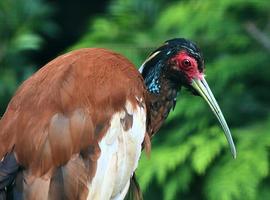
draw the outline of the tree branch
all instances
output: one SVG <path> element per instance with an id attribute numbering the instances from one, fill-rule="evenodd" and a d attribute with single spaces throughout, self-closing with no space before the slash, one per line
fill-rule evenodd
<path id="1" fill-rule="evenodd" d="M 247 22 L 244 26 L 248 34 L 252 37 L 259 43 L 270 53 L 270 38 L 255 25 L 255 23 L 251 22 Z"/>

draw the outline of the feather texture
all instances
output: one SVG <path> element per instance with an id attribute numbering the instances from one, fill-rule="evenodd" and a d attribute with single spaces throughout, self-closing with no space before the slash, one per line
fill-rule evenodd
<path id="1" fill-rule="evenodd" d="M 146 110 L 142 107 L 138 106 L 134 107 L 128 101 L 125 107 L 125 111 L 115 113 L 112 118 L 110 125 L 104 138 L 98 143 L 101 150 L 101 155 L 98 160 L 96 173 L 89 187 L 89 193 L 88 200 L 95 199 L 108 199 L 123 200 L 128 190 L 130 179 L 137 166 L 141 151 L 142 142 L 143 142 L 146 130 Z M 130 118 L 133 118 L 133 123 L 128 130 L 122 121 L 130 121 Z"/>
<path id="2" fill-rule="evenodd" d="M 134 109 L 138 103 L 136 98 L 140 98 L 144 104 L 146 90 L 141 76 L 134 66 L 127 59 L 116 53 L 103 49 L 82 49 L 61 56 L 50 62 L 22 84 L 12 99 L 0 123 L 0 159 L 8 152 L 13 151 L 17 161 L 23 170 L 21 174 L 23 178 L 16 180 L 14 190 L 21 190 L 26 199 L 61 199 L 86 199 L 91 182 L 97 170 L 97 163 L 101 153 L 99 144 L 107 131 L 115 113 L 125 112 L 129 113 L 126 102 L 130 103 L 130 109 Z M 128 130 L 135 122 L 129 121 L 128 116 L 123 125 Z"/>

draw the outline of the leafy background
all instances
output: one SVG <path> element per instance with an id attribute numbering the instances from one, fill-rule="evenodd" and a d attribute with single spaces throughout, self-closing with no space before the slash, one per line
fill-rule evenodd
<path id="1" fill-rule="evenodd" d="M 223 133 L 210 110 L 201 98 L 191 96 L 188 92 L 183 90 L 179 96 L 176 108 L 169 116 L 162 128 L 152 141 L 152 152 L 149 160 L 143 153 L 136 175 L 143 190 L 145 199 L 160 199 L 171 200 L 175 199 L 244 200 L 264 200 L 270 197 L 269 151 L 270 147 L 270 91 L 270 11 L 270 2 L 257 0 L 222 0 L 218 1 L 204 0 L 170 0 L 115 0 L 99 2 L 95 1 L 88 2 L 84 1 L 61 1 L 57 3 L 47 0 L 11 0 L 9 1 L 0 1 L 0 114 L 4 112 L 8 102 L 20 83 L 41 66 L 54 57 L 64 52 L 83 47 L 102 47 L 109 48 L 121 53 L 127 57 L 137 66 L 141 64 L 150 52 L 169 38 L 178 37 L 189 38 L 198 44 L 203 52 L 206 62 L 206 77 L 221 107 L 233 134 L 237 146 L 238 156 L 236 160 L 232 159 Z M 74 8 L 79 8 L 77 4 L 81 4 L 82 10 Z M 75 34 L 68 37 L 71 32 Z M 78 19 L 74 22 L 74 16 Z"/>

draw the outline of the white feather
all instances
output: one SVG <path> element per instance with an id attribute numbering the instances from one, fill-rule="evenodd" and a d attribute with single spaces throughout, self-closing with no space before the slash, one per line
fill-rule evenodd
<path id="1" fill-rule="evenodd" d="M 127 112 L 133 116 L 133 122 L 132 127 L 128 130 L 124 132 L 120 119 L 123 118 L 123 114 L 124 110 L 113 115 L 111 121 L 111 125 L 106 134 L 99 144 L 101 150 L 101 154 L 97 162 L 97 168 L 96 173 L 92 181 L 89 185 L 89 192 L 87 200 L 120 200 L 124 199 L 129 187 L 131 177 L 137 167 L 139 158 L 141 153 L 141 147 L 146 131 L 146 112 L 144 108 L 145 107 L 137 106 L 133 108 L 131 103 L 127 102 L 125 108 Z"/>
<path id="2" fill-rule="evenodd" d="M 160 53 L 160 51 L 156 51 L 158 52 L 153 53 L 150 57 L 145 60 L 143 64 L 142 64 L 138 70 L 141 74 L 142 74 L 145 64 L 153 58 L 159 53 Z"/>

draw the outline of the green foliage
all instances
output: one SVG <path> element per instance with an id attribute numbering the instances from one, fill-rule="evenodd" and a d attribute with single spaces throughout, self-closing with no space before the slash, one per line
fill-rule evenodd
<path id="1" fill-rule="evenodd" d="M 270 16 L 269 12 L 270 3 L 266 1 L 245 0 L 197 1 L 193 0 L 183 1 L 173 1 L 169 3 L 165 1 L 115 0 L 111 4 L 106 16 L 101 16 L 92 21 L 89 26 L 89 32 L 73 48 L 96 46 L 110 48 L 127 56 L 138 66 L 143 62 L 149 52 L 167 39 L 174 37 L 186 37 L 197 42 L 204 53 L 207 79 L 230 125 L 237 146 L 238 156 L 236 160 L 232 159 L 223 133 L 216 120 L 207 106 L 201 99 L 191 96 L 185 91 L 181 91 L 175 110 L 171 113 L 163 127 L 153 140 L 151 158 L 142 155 L 137 173 L 140 184 L 144 191 L 146 199 L 207 199 L 211 200 L 254 199 L 265 199 L 269 197 L 269 153 L 270 137 L 268 133 L 270 128 L 269 112 L 270 108 L 269 81 L 270 70 L 268 66 L 270 53 L 252 33 L 248 31 L 247 24 L 252 23 L 267 36 L 270 32 L 269 22 Z"/>
<path id="2" fill-rule="evenodd" d="M 262 37 L 270 42 L 270 25 L 270 5 L 269 1 L 243 0 L 222 0 L 218 1 L 204 0 L 174 0 L 170 1 L 162 0 L 112 0 L 106 14 L 98 16 L 90 22 L 88 32 L 71 49 L 86 47 L 103 47 L 112 49 L 121 53 L 133 61 L 135 65 L 139 66 L 151 51 L 166 40 L 175 37 L 183 37 L 191 39 L 198 43 L 205 57 L 207 79 L 231 128 L 237 146 L 238 156 L 235 161 L 231 157 L 226 140 L 211 111 L 201 98 L 192 96 L 183 89 L 180 94 L 175 110 L 171 113 L 162 128 L 152 141 L 152 152 L 149 160 L 143 153 L 136 173 L 146 199 L 162 199 L 169 200 L 178 199 L 241 200 L 264 200 L 269 198 L 270 194 L 269 156 L 270 138 L 269 132 L 270 126 L 270 96 L 269 92 L 270 78 L 270 67 L 268 67 L 270 50 L 262 41 Z M 48 19 L 52 10 L 43 0 L 8 0 L 0 2 L 0 113 L 6 108 L 7 101 L 19 83 L 33 72 L 33 65 L 27 53 L 31 51 L 39 49 L 42 44 L 40 33 L 53 34 L 56 26 Z M 252 32 L 247 28 L 250 24 L 257 28 Z"/>
<path id="3" fill-rule="evenodd" d="M 204 186 L 206 194 L 209 199 L 220 199 L 224 200 L 235 199 L 257 199 L 256 196 L 261 193 L 257 193 L 259 188 L 258 187 L 260 182 L 269 175 L 268 150 L 270 143 L 270 139 L 268 135 L 270 126 L 270 118 L 264 122 L 251 127 L 248 127 L 242 130 L 236 130 L 234 131 L 237 136 L 238 141 L 242 141 L 238 143 L 238 150 L 239 154 L 237 159 L 230 163 L 227 161 L 226 157 L 222 158 L 218 160 L 216 165 L 212 167 L 208 175 Z M 215 190 L 212 189 L 214 186 Z"/>

